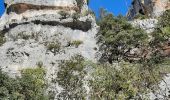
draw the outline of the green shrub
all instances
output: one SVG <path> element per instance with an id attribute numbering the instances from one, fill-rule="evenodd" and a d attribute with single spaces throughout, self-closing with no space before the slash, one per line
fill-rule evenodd
<path id="1" fill-rule="evenodd" d="M 19 33 L 17 37 L 21 38 L 22 39 L 27 40 L 31 38 L 31 36 L 27 34 L 23 33 L 25 32 L 20 32 L 22 33 Z"/>
<path id="2" fill-rule="evenodd" d="M 3 33 L 0 32 L 0 46 L 2 46 L 6 41 L 4 36 Z"/>
<path id="3" fill-rule="evenodd" d="M 82 8 L 84 4 L 84 0 L 76 0 L 78 8 L 81 10 L 81 8 Z"/>
<path id="4" fill-rule="evenodd" d="M 163 14 L 163 15 L 160 16 L 158 24 L 158 27 L 163 27 L 170 26 L 170 10 L 166 10 Z"/>
<path id="5" fill-rule="evenodd" d="M 83 45 L 83 41 L 79 40 L 75 40 L 70 43 L 71 46 L 75 46 L 77 49 L 82 43 Z"/>
<path id="6" fill-rule="evenodd" d="M 0 70 L 0 83 L 1 81 L 0 88 L 0 98 L 3 100 L 9 100 L 7 99 L 14 100 L 46 100 L 48 99 L 48 95 L 46 93 L 47 86 L 46 82 L 45 77 L 46 74 L 44 69 L 37 67 L 39 68 L 31 69 L 23 69 L 21 72 L 21 77 L 14 78 L 10 78 L 7 74 L 8 73 L 5 73 Z"/>
<path id="7" fill-rule="evenodd" d="M 163 45 L 161 44 L 163 44 L 169 40 L 170 36 L 170 10 L 168 10 L 164 12 L 162 16 L 161 15 L 158 21 L 157 28 L 156 26 L 154 33 L 153 31 L 152 35 L 154 38 L 152 40 L 151 45 L 153 45 L 159 47 Z"/>
<path id="8" fill-rule="evenodd" d="M 21 78 L 19 78 L 20 83 L 21 87 L 23 87 L 25 88 L 22 88 L 21 93 L 24 94 L 25 98 L 33 99 L 38 100 L 45 100 L 49 99 L 46 97 L 48 97 L 45 92 L 46 92 L 47 86 L 45 78 L 46 73 L 44 69 L 42 68 L 38 68 L 40 67 L 33 69 L 25 69 L 21 71 Z"/>
<path id="9" fill-rule="evenodd" d="M 57 53 L 58 52 L 61 50 L 61 44 L 58 42 L 51 42 L 53 43 L 48 43 L 47 46 L 47 50 L 52 51 L 50 52 L 54 53 L 55 56 Z"/>
<path id="10" fill-rule="evenodd" d="M 83 12 L 82 15 L 82 16 L 86 16 L 91 15 L 94 17 L 95 17 L 95 13 L 91 10 L 90 9 L 88 10 Z"/>
<path id="11" fill-rule="evenodd" d="M 100 29 L 97 35 L 97 39 L 99 46 L 99 51 L 103 53 L 102 54 L 100 61 L 107 62 L 111 63 L 115 61 L 127 60 L 129 59 L 128 55 L 129 53 L 133 48 L 144 47 L 145 45 L 148 41 L 148 35 L 141 29 L 132 27 L 132 25 L 131 24 L 127 22 L 126 18 L 125 18 L 121 16 L 115 17 L 111 14 L 102 14 L 102 16 L 98 23 L 100 27 Z"/>
<path id="12" fill-rule="evenodd" d="M 87 5 L 89 5 L 90 1 L 91 0 L 87 0 Z"/>
<path id="13" fill-rule="evenodd" d="M 72 15 L 73 21 L 77 21 L 78 19 L 79 17 L 80 19 L 80 14 L 79 13 L 75 13 Z"/>
<path id="14" fill-rule="evenodd" d="M 60 20 L 61 19 L 65 19 L 70 15 L 68 13 L 64 11 L 60 11 L 59 13 L 61 16 Z"/>
<path id="15" fill-rule="evenodd" d="M 137 14 L 134 19 L 140 19 L 141 20 L 149 18 L 147 15 Z"/>
<path id="16" fill-rule="evenodd" d="M 77 56 L 73 56 L 70 60 L 66 61 L 62 61 L 59 65 L 59 69 L 60 68 L 57 74 L 56 83 L 57 81 L 59 85 L 63 87 L 64 90 L 58 95 L 58 98 L 64 100 L 75 100 L 73 99 L 80 100 L 85 100 L 86 95 L 86 91 L 83 86 L 83 81 L 85 77 L 86 73 L 87 72 L 83 69 L 85 68 L 84 61 L 85 61 L 83 57 L 79 55 L 75 55 Z"/>
<path id="17" fill-rule="evenodd" d="M 145 95 L 153 91 L 158 91 L 159 89 L 157 84 L 162 80 L 163 76 L 161 75 L 160 74 L 160 67 L 153 70 L 149 70 L 144 68 L 142 64 L 134 64 L 126 62 L 121 62 L 119 63 L 114 65 L 106 64 L 98 64 L 94 66 L 94 71 L 92 74 L 92 80 L 90 80 L 91 92 L 91 99 L 94 100 L 138 100 L 143 100 L 147 99 L 148 100 L 149 96 Z M 153 66 L 151 67 L 155 67 L 157 66 Z"/>

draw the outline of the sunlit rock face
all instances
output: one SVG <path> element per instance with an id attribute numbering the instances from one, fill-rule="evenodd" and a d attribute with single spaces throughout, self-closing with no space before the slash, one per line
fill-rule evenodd
<path id="1" fill-rule="evenodd" d="M 158 20 L 156 19 L 146 19 L 142 20 L 134 20 L 129 22 L 135 27 L 138 27 L 144 30 L 148 33 L 152 33 L 154 30 L 158 22 Z"/>
<path id="2" fill-rule="evenodd" d="M 11 76 L 19 75 L 20 70 L 26 68 L 30 67 L 32 68 L 36 67 L 38 63 L 42 63 L 47 71 L 47 79 L 50 81 L 53 76 L 58 70 L 58 65 L 61 60 L 68 60 L 72 56 L 79 54 L 90 60 L 95 61 L 95 55 L 97 46 L 95 36 L 98 31 L 98 26 L 96 25 L 95 18 L 91 15 L 87 13 L 82 14 L 88 10 L 85 0 L 82 0 L 83 4 L 81 9 L 77 6 L 77 2 L 74 0 L 4 0 L 7 6 L 5 14 L 1 17 L 0 22 L 0 34 L 4 37 L 5 41 L 0 47 L 0 66 L 2 70 L 8 72 Z M 58 92 L 62 89 L 56 84 L 53 84 L 51 88 L 52 88 Z"/>
<path id="3" fill-rule="evenodd" d="M 153 17 L 152 18 L 160 16 L 164 11 L 170 9 L 170 1 L 168 0 L 133 0 L 132 3 L 131 7 L 128 12 L 127 15 L 128 19 L 130 20 L 134 19 L 137 15 L 142 14 L 140 15 L 145 15 L 149 17 Z"/>
<path id="4" fill-rule="evenodd" d="M 57 6 L 75 6 L 76 5 L 76 1 L 74 0 L 5 0 L 5 3 L 9 5 L 19 3 L 33 4 L 38 5 L 42 5 Z"/>

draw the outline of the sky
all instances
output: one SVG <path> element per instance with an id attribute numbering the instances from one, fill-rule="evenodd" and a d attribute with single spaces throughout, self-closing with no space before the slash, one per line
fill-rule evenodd
<path id="1" fill-rule="evenodd" d="M 3 14 L 4 10 L 4 5 L 3 0 L 0 0 L 0 16 Z"/>
<path id="2" fill-rule="evenodd" d="M 131 1 L 133 0 L 90 0 L 90 8 L 95 12 L 98 17 L 99 15 L 99 10 L 100 8 L 104 8 L 109 12 L 113 13 L 115 15 L 120 15 L 118 14 L 126 15 L 127 11 L 131 4 Z"/>
<path id="3" fill-rule="evenodd" d="M 111 12 L 115 15 L 120 15 L 118 14 L 126 15 L 127 10 L 130 5 L 131 1 L 132 0 L 90 0 L 90 8 L 95 12 L 98 17 L 99 13 L 99 9 L 101 8 L 105 8 L 107 11 Z M 4 7 L 3 0 L 0 0 L 0 16 L 2 15 L 4 11 Z"/>

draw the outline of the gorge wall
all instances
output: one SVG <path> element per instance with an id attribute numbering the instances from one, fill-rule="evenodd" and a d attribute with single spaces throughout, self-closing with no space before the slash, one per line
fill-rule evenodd
<path id="1" fill-rule="evenodd" d="M 147 17 L 152 17 L 152 18 L 160 16 L 162 13 L 163 12 L 168 9 L 170 9 L 170 1 L 168 0 L 133 0 L 132 3 L 131 7 L 128 12 L 127 15 L 128 19 L 132 19 L 139 14 L 149 16 Z"/>
<path id="2" fill-rule="evenodd" d="M 6 10 L 5 14 L 1 17 L 0 22 L 0 34 L 1 38 L 0 53 L 0 65 L 3 71 L 8 72 L 12 76 L 19 75 L 19 70 L 26 68 L 35 68 L 40 62 L 44 66 L 47 71 L 47 78 L 49 82 L 58 69 L 58 63 L 62 60 L 68 60 L 72 56 L 76 54 L 80 54 L 84 57 L 91 60 L 95 60 L 95 55 L 97 46 L 96 44 L 95 35 L 98 31 L 98 27 L 95 20 L 94 16 L 88 13 L 88 8 L 86 0 L 85 0 L 80 4 L 75 1 L 77 0 L 5 0 L 6 6 Z M 53 84 L 51 88 L 60 92 L 60 88 L 57 84 Z"/>

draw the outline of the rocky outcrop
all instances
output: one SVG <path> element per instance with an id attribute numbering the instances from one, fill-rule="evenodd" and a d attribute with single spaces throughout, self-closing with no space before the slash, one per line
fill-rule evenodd
<path id="1" fill-rule="evenodd" d="M 9 14 L 11 12 L 15 12 L 16 14 L 20 14 L 25 12 L 29 10 L 58 10 L 69 11 L 73 10 L 77 12 L 80 12 L 79 8 L 75 6 L 72 7 L 68 6 L 53 6 L 39 5 L 28 4 L 22 3 L 16 3 L 18 4 L 13 4 L 8 7 L 7 10 L 7 14 Z"/>
<path id="2" fill-rule="evenodd" d="M 128 19 L 131 20 L 135 18 L 135 16 L 140 15 L 138 14 L 144 15 L 148 17 L 152 17 L 151 18 L 160 16 L 162 13 L 163 12 L 166 10 L 170 9 L 170 1 L 168 0 L 133 0 L 132 5 L 127 14 Z"/>
<path id="3" fill-rule="evenodd" d="M 156 19 L 150 19 L 138 20 L 139 19 L 131 21 L 129 22 L 135 27 L 136 27 L 140 28 L 144 30 L 148 33 L 149 33 L 153 32 L 158 22 L 158 20 Z"/>
<path id="4" fill-rule="evenodd" d="M 11 0 L 4 0 L 7 6 L 5 14 L 1 17 L 0 22 L 0 36 L 5 40 L 0 47 L 0 66 L 2 70 L 9 73 L 10 76 L 19 75 L 21 69 L 30 67 L 32 68 L 36 67 L 38 63 L 42 63 L 47 71 L 47 79 L 50 81 L 56 71 L 58 71 L 58 63 L 62 60 L 68 60 L 72 56 L 76 54 L 80 54 L 84 57 L 90 60 L 95 60 L 95 55 L 96 51 L 93 49 L 97 47 L 96 43 L 95 36 L 98 30 L 98 26 L 96 24 L 95 19 L 92 15 L 88 14 L 82 14 L 83 12 L 87 12 L 88 9 L 85 0 L 81 1 L 84 2 L 81 9 L 79 9 L 75 0 Z M 51 89 L 52 89 L 60 93 L 61 89 L 57 84 L 51 84 Z M 68 45 L 73 41 L 81 41 L 78 46 Z"/>

